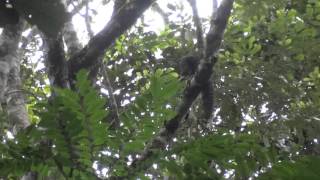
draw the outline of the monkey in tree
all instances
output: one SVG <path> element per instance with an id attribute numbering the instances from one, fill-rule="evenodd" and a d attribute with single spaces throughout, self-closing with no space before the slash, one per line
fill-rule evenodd
<path id="1" fill-rule="evenodd" d="M 181 78 L 179 79 L 183 80 L 187 80 L 188 85 L 190 85 L 190 81 L 195 74 L 200 63 L 200 59 L 201 58 L 196 55 L 189 55 L 182 57 L 179 62 L 179 70 Z M 201 95 L 203 114 L 203 118 L 207 120 L 211 118 L 213 107 L 213 83 L 211 78 L 206 84 L 204 84 L 201 90 Z"/>
<path id="2" fill-rule="evenodd" d="M 179 70 L 182 81 L 183 80 L 191 79 L 192 77 L 195 73 L 199 64 L 199 57 L 192 55 L 188 55 L 183 57 L 182 57 L 180 61 L 179 62 Z"/>

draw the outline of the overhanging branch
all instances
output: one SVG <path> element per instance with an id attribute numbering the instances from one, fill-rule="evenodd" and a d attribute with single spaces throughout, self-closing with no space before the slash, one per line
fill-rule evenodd
<path id="1" fill-rule="evenodd" d="M 69 67 L 71 80 L 74 79 L 74 75 L 82 68 L 89 69 L 93 67 L 97 63 L 99 57 L 103 55 L 105 51 L 114 41 L 117 38 L 125 31 L 132 26 L 144 11 L 152 4 L 153 0 L 136 0 L 128 3 L 124 6 L 118 10 L 118 13 L 114 14 L 112 18 L 104 28 L 98 34 L 94 36 L 84 48 L 77 54 L 70 58 L 68 66 Z"/>

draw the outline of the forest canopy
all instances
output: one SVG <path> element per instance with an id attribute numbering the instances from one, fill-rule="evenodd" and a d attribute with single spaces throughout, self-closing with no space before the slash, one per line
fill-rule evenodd
<path id="1" fill-rule="evenodd" d="M 320 1 L 312 0 L 157 0 L 0 0 L 0 179 L 19 179 L 26 180 L 49 179 L 246 179 L 298 179 L 320 179 Z"/>

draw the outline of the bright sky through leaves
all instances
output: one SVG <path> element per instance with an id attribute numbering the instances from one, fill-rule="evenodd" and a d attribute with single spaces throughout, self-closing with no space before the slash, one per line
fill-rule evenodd
<path id="1" fill-rule="evenodd" d="M 97 15 L 93 15 L 93 19 L 92 28 L 95 33 L 99 32 L 106 24 L 109 20 L 111 16 L 113 7 L 113 3 L 109 3 L 108 5 L 103 6 L 100 1 L 94 1 L 90 4 L 90 8 L 95 10 L 97 13 Z M 145 14 L 145 22 L 149 24 L 151 29 L 150 30 L 160 31 L 164 28 L 164 24 L 161 16 L 158 14 L 149 10 Z M 89 40 L 86 28 L 85 23 L 81 15 L 78 14 L 73 17 L 73 22 L 78 33 L 79 39 L 81 39 L 84 44 Z M 210 17 L 212 10 L 212 0 L 201 0 L 197 2 L 197 6 L 199 10 L 199 17 Z M 192 14 L 190 6 L 186 0 L 160 0 L 162 1 L 157 1 L 162 9 L 166 11 L 168 10 L 167 5 L 168 3 L 177 4 L 182 4 L 184 7 L 184 11 L 188 14 Z M 79 13 L 85 14 L 85 8 Z M 173 16 L 169 18 L 174 18 Z M 220 0 L 217 1 L 220 2 Z"/>

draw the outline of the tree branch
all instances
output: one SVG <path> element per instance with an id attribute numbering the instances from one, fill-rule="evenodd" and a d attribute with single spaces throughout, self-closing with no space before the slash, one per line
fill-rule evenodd
<path id="1" fill-rule="evenodd" d="M 112 16 L 113 16 L 118 13 L 119 10 L 123 7 L 124 7 L 125 3 L 126 5 L 127 0 L 115 0 L 113 10 Z"/>
<path id="2" fill-rule="evenodd" d="M 212 17 L 211 17 L 213 20 L 216 16 L 218 7 L 218 3 L 217 0 L 212 0 L 213 2 L 212 1 L 213 5 L 212 3 L 213 6 Z"/>
<path id="3" fill-rule="evenodd" d="M 47 35 L 44 35 L 43 39 L 46 47 L 45 50 L 46 48 L 45 56 L 46 54 L 45 62 L 49 80 L 51 85 L 57 87 L 65 88 L 69 88 L 70 86 L 69 82 L 68 81 L 68 75 L 67 62 L 65 58 L 65 54 L 63 44 L 62 37 L 63 36 L 59 34 L 57 38 L 50 38 L 45 36 Z"/>
<path id="4" fill-rule="evenodd" d="M 103 83 L 108 91 L 110 99 L 110 105 L 111 109 L 110 110 L 110 114 L 108 115 L 108 119 L 111 118 L 110 127 L 112 129 L 113 129 L 119 126 L 120 122 L 120 117 L 118 105 L 116 99 L 114 95 L 114 91 L 111 83 L 110 80 L 105 63 L 102 63 L 101 70 L 101 71 L 103 78 Z"/>
<path id="5" fill-rule="evenodd" d="M 89 9 L 89 3 L 88 3 L 84 6 L 86 6 L 85 16 L 85 20 L 86 28 L 88 32 L 89 37 L 92 38 L 94 35 L 94 33 L 91 27 L 90 22 L 91 16 L 90 18 Z"/>
<path id="6" fill-rule="evenodd" d="M 164 21 L 165 25 L 169 25 L 169 20 L 168 16 L 170 16 L 162 10 L 158 3 L 154 3 L 152 6 L 152 9 L 158 13 L 160 14 Z"/>
<path id="7" fill-rule="evenodd" d="M 74 8 L 70 13 L 71 17 L 76 14 L 87 4 L 88 4 L 88 0 L 82 0 L 81 3 L 80 3 L 76 6 L 74 6 Z"/>
<path id="8" fill-rule="evenodd" d="M 153 0 L 136 0 L 128 3 L 117 12 L 108 23 L 103 30 L 93 37 L 85 47 L 77 54 L 70 58 L 68 66 L 70 71 L 70 79 L 73 80 L 76 74 L 80 69 L 84 68 L 89 70 L 93 67 L 98 63 L 98 57 L 104 54 L 105 50 L 113 43 L 115 39 L 121 35 L 125 31 L 132 26 L 144 11 L 152 4 Z"/>
<path id="9" fill-rule="evenodd" d="M 110 104 L 111 110 L 110 108 L 110 113 L 107 118 L 110 118 L 110 116 L 112 120 L 110 122 L 110 127 L 114 128 L 118 126 L 120 124 L 119 119 L 119 111 L 118 107 L 117 102 L 113 93 L 114 93 L 113 88 L 108 75 L 106 66 L 104 62 L 101 62 L 101 64 L 100 66 L 96 66 L 90 73 L 91 74 L 95 74 L 97 70 L 98 71 L 99 71 L 99 67 L 103 78 L 103 84 L 108 91 L 110 99 Z M 88 10 L 89 8 L 87 3 L 86 8 L 85 22 L 87 31 L 90 38 L 93 38 L 94 35 L 91 27 L 89 19 L 90 15 L 89 16 Z M 118 0 L 115 2 L 114 9 L 114 13 L 118 11 L 124 4 L 127 1 L 125 0 Z M 100 57 L 99 56 L 98 61 L 102 61 L 102 60 L 100 60 L 104 58 Z"/>
<path id="10" fill-rule="evenodd" d="M 152 140 L 149 143 L 142 154 L 139 159 L 135 159 L 132 164 L 130 170 L 133 170 L 138 167 L 149 157 L 153 155 L 153 151 L 159 149 L 164 149 L 170 140 L 171 140 L 179 126 L 182 119 L 188 111 L 194 101 L 200 93 L 202 89 L 210 79 L 212 72 L 213 66 L 216 61 L 213 55 L 217 52 L 221 43 L 224 31 L 226 27 L 233 3 L 233 0 L 224 0 L 218 10 L 216 18 L 212 21 L 211 25 L 211 29 L 207 36 L 206 40 L 208 44 L 212 43 L 206 47 L 205 52 L 206 52 L 205 57 L 208 57 L 202 59 L 195 75 L 191 81 L 190 85 L 185 88 L 182 102 L 178 108 L 176 116 L 172 119 L 168 121 L 165 125 L 160 131 L 157 137 Z"/>
<path id="11" fill-rule="evenodd" d="M 222 41 L 223 35 L 223 33 L 225 29 L 227 24 L 226 19 L 222 18 L 225 17 L 229 17 L 230 15 L 233 3 L 233 0 L 223 0 L 220 5 L 216 12 L 213 12 L 213 16 L 210 23 L 211 25 L 210 29 L 207 35 L 206 42 L 206 46 L 207 44 L 205 55 L 205 59 L 210 59 L 210 57 L 214 55 L 218 50 Z M 214 5 L 215 7 L 215 3 L 213 3 Z M 226 9 L 230 9 L 229 11 Z"/>
<path id="12" fill-rule="evenodd" d="M 193 18 L 196 29 L 197 39 L 197 46 L 198 50 L 201 54 L 201 58 L 203 55 L 204 47 L 204 43 L 203 34 L 202 25 L 201 21 L 199 17 L 198 10 L 196 5 L 196 1 L 194 0 L 188 0 L 189 3 L 192 9 L 193 13 Z"/>
<path id="13" fill-rule="evenodd" d="M 57 32 L 54 32 L 55 35 L 49 33 L 49 34 L 44 31 L 41 35 L 43 40 L 43 42 L 45 49 L 44 53 L 45 55 L 45 61 L 46 69 L 51 86 L 55 87 L 66 88 L 70 88 L 70 84 L 68 80 L 68 68 L 64 49 L 63 36 L 64 34 L 65 41 L 67 45 L 70 54 L 75 53 L 79 48 L 79 42 L 77 38 L 76 33 L 73 28 L 73 25 L 68 18 L 62 25 Z M 57 1 L 62 6 L 58 9 L 63 13 L 67 13 L 67 6 L 66 1 L 62 0 Z M 53 90 L 52 93 L 56 93 Z"/>

